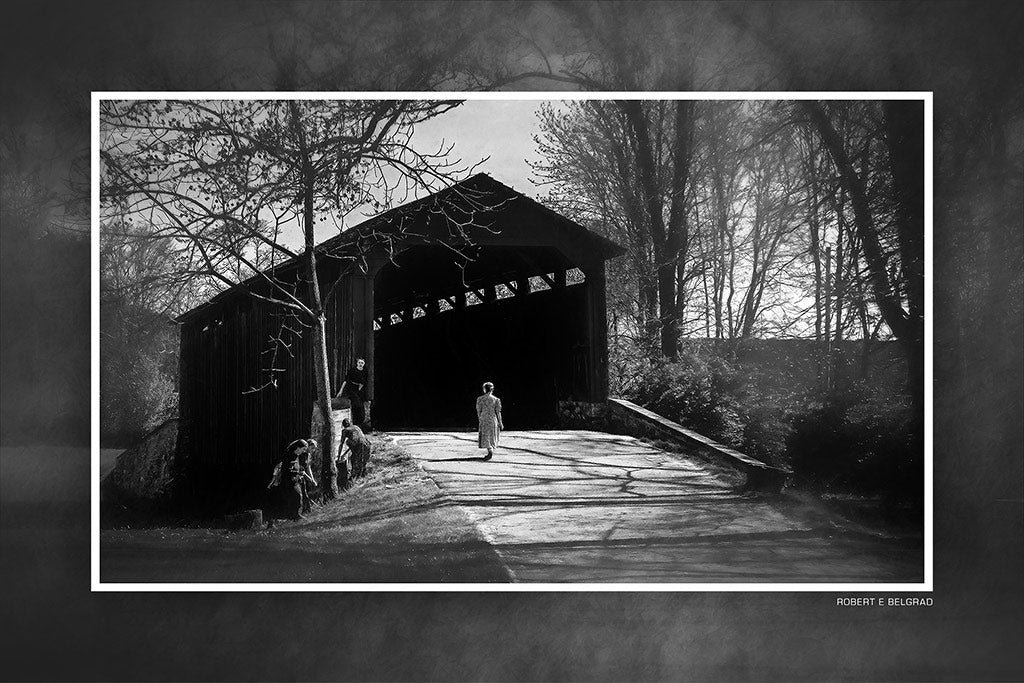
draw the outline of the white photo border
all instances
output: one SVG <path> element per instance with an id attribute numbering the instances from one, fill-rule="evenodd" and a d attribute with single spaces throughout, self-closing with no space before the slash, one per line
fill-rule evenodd
<path id="1" fill-rule="evenodd" d="M 818 91 L 796 92 L 762 91 L 682 92 L 564 92 L 558 91 L 462 92 L 458 91 L 398 92 L 264 92 L 92 91 L 91 96 L 91 389 L 91 591 L 98 592 L 527 592 L 781 592 L 876 593 L 933 591 L 933 319 L 933 93 L 929 91 Z M 717 100 L 831 100 L 835 101 L 918 100 L 924 103 L 925 334 L 924 513 L 924 580 L 920 583 L 445 583 L 117 583 L 100 581 L 100 425 L 99 307 L 100 285 L 99 249 L 100 203 L 99 178 L 99 102 L 112 99 L 263 100 L 457 99 L 468 100 Z"/>

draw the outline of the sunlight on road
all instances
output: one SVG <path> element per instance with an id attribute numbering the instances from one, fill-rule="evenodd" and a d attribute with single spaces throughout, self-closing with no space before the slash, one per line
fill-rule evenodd
<path id="1" fill-rule="evenodd" d="M 835 534 L 818 520 L 772 498 L 738 494 L 729 483 L 694 460 L 665 452 L 630 437 L 585 431 L 505 432 L 492 461 L 484 461 L 474 433 L 407 433 L 395 435 L 452 500 L 466 509 L 519 581 L 622 582 L 670 581 L 691 582 L 809 582 L 919 581 L 921 562 L 920 547 L 893 553 L 860 539 L 832 538 Z"/>

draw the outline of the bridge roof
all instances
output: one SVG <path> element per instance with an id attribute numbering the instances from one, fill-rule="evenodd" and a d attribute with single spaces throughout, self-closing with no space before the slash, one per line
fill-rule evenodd
<path id="1" fill-rule="evenodd" d="M 389 242 L 396 252 L 407 246 L 418 244 L 446 245 L 461 250 L 472 250 L 482 247 L 522 247 L 536 253 L 538 247 L 555 247 L 578 254 L 585 253 L 591 259 L 607 260 L 625 252 L 619 245 L 483 173 L 479 173 L 439 191 L 379 214 L 317 245 L 317 256 L 341 256 L 361 253 L 365 255 Z M 179 316 L 178 323 L 193 320 L 263 283 L 263 275 L 254 275 L 244 281 L 219 293 L 206 302 Z M 274 276 L 279 279 L 293 277 L 303 261 L 301 254 L 274 266 Z"/>

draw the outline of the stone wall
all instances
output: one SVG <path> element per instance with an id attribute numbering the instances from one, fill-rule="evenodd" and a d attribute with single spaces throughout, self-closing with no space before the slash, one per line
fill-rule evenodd
<path id="1" fill-rule="evenodd" d="M 578 401 L 558 401 L 558 422 L 560 428 L 569 429 L 605 431 L 607 426 L 608 404 Z"/>
<path id="2" fill-rule="evenodd" d="M 564 429 L 580 429 L 602 431 L 645 439 L 670 443 L 684 452 L 742 475 L 745 488 L 764 491 L 780 491 L 790 471 L 772 466 L 716 442 L 711 439 L 630 402 L 612 397 L 607 402 L 601 403 L 570 401 L 559 401 L 558 406 L 559 426 Z"/>
<path id="3" fill-rule="evenodd" d="M 604 429 L 610 432 L 658 441 L 666 441 L 678 447 L 681 451 L 743 475 L 745 489 L 773 492 L 781 490 L 790 471 L 771 466 L 745 454 L 718 443 L 703 435 L 687 429 L 668 419 L 625 400 L 612 398 L 606 404 Z"/>

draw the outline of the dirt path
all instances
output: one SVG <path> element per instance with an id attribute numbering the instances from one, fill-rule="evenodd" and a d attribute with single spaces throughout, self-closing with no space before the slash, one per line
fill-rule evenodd
<path id="1" fill-rule="evenodd" d="M 518 582 L 832 582 L 921 582 L 924 555 L 919 540 L 884 539 L 844 529 L 812 509 L 775 497 L 744 496 L 734 493 L 722 478 L 695 462 L 669 454 L 629 437 L 586 431 L 506 432 L 493 461 L 484 462 L 473 433 L 409 433 L 393 435 L 406 447 L 448 496 L 468 511 Z"/>

